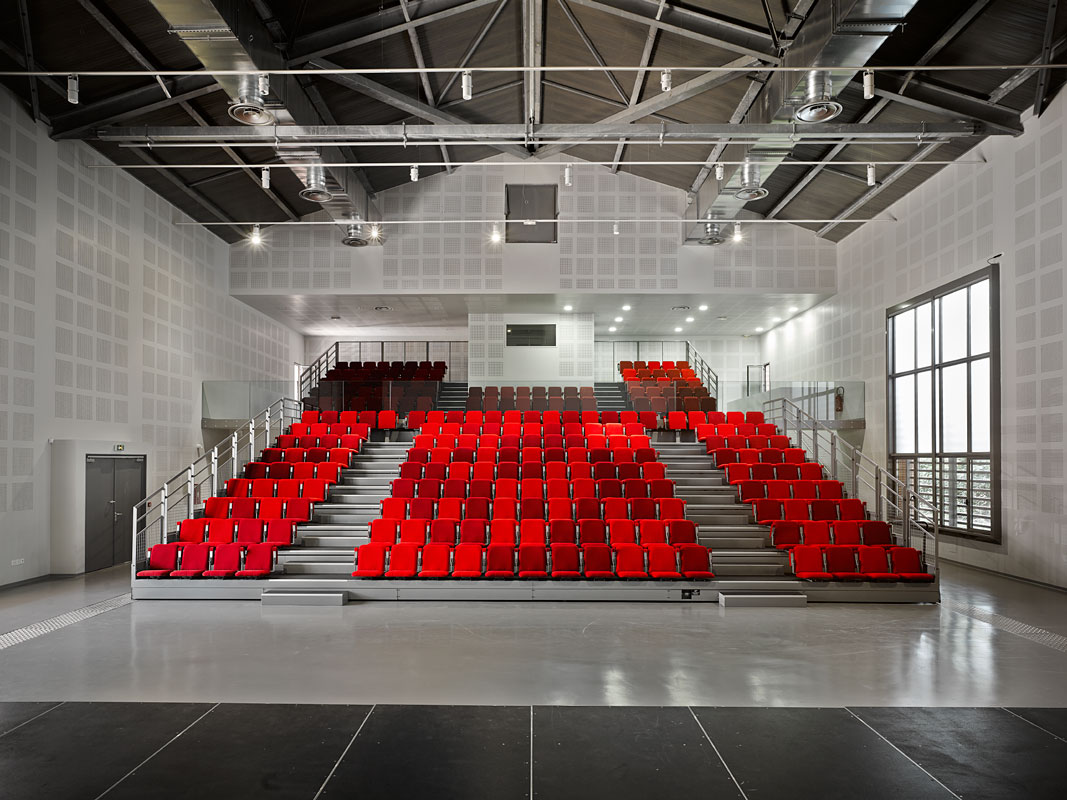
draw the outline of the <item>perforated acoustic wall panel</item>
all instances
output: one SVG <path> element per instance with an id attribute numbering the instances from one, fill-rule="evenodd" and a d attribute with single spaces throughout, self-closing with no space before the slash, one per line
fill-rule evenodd
<path id="1" fill-rule="evenodd" d="M 593 314 L 469 314 L 469 341 L 468 382 L 472 385 L 592 385 L 594 370 Z M 508 323 L 537 324 L 554 324 L 556 328 L 556 347 L 510 347 L 506 345 Z"/>
<path id="2" fill-rule="evenodd" d="M 863 445 L 868 454 L 884 463 L 886 451 L 885 309 L 982 268 L 990 257 L 1004 251 L 1000 264 L 1002 511 L 1002 546 L 944 542 L 940 552 L 945 557 L 1067 587 L 1067 549 L 1065 545 L 1064 488 L 1064 199 L 1067 98 L 1061 94 L 1039 119 L 1029 119 L 1023 136 L 990 138 L 980 148 L 988 164 L 945 170 L 887 210 L 900 222 L 889 225 L 866 225 L 839 244 L 840 294 L 764 337 L 763 350 L 775 379 L 866 380 L 867 429 Z"/>
<path id="3" fill-rule="evenodd" d="M 302 356 L 302 340 L 291 331 L 228 296 L 228 247 L 204 228 L 176 225 L 189 218 L 122 172 L 91 168 L 101 157 L 79 143 L 51 141 L 5 90 L 0 92 L 0 585 L 50 572 L 50 439 L 135 443 L 148 453 L 148 485 L 153 488 L 194 458 L 200 438 L 200 382 L 205 379 L 291 379 L 292 364 Z"/>

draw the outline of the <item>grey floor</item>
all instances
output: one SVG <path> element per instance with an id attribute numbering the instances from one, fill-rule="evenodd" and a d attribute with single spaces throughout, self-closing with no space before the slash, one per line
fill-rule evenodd
<path id="1" fill-rule="evenodd" d="M 0 701 L 119 701 L 485 705 L 674 706 L 1067 706 L 1067 594 L 948 565 L 943 572 L 943 605 L 812 605 L 802 609 L 725 609 L 711 605 L 620 604 L 365 603 L 339 608 L 276 608 L 253 602 L 140 601 L 0 650 Z M 127 591 L 127 567 L 79 578 L 44 582 L 0 592 L 0 634 Z"/>

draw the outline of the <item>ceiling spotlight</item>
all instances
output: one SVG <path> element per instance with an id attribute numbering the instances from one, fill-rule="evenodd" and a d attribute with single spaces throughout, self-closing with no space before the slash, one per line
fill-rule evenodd
<path id="1" fill-rule="evenodd" d="M 799 122 L 808 123 L 819 123 L 828 121 L 838 116 L 844 108 L 840 103 L 832 99 L 832 81 L 828 72 L 817 70 L 812 70 L 807 73 L 805 97 L 804 102 L 794 110 L 794 119 Z"/>
<path id="2" fill-rule="evenodd" d="M 307 167 L 305 182 L 307 186 L 298 193 L 301 197 L 308 201 L 321 204 L 329 202 L 333 197 L 332 193 L 327 188 L 324 169 L 320 164 L 312 164 Z"/>
<path id="3" fill-rule="evenodd" d="M 614 318 L 614 322 L 618 323 L 622 322 L 624 318 L 620 316 L 618 316 Z"/>
<path id="4" fill-rule="evenodd" d="M 662 93 L 670 92 L 672 87 L 672 77 L 670 69 L 664 69 L 661 73 L 660 84 Z"/>
<path id="5" fill-rule="evenodd" d="M 567 164 L 564 169 L 564 184 L 568 187 L 572 186 L 573 182 L 573 167 L 571 164 Z"/>
<path id="6" fill-rule="evenodd" d="M 73 74 L 68 76 L 67 81 L 67 99 L 69 103 L 75 105 L 79 104 L 79 77 Z"/>
<path id="7" fill-rule="evenodd" d="M 632 307 L 628 304 L 621 307 L 623 311 L 630 311 Z"/>
<path id="8" fill-rule="evenodd" d="M 874 72 L 870 70 L 865 70 L 863 73 L 863 95 L 865 100 L 869 100 L 873 99 L 875 95 L 874 82 Z"/>
<path id="9" fill-rule="evenodd" d="M 342 240 L 342 244 L 349 247 L 365 247 L 368 243 L 368 239 L 364 237 L 362 221 L 357 216 L 354 222 L 348 225 L 346 229 L 346 234 Z"/>
<path id="10" fill-rule="evenodd" d="M 687 323 L 691 323 L 695 321 L 695 318 L 690 316 L 691 317 L 687 317 L 686 320 Z"/>
<path id="11" fill-rule="evenodd" d="M 265 108 L 264 99 L 269 90 L 268 76 L 261 75 L 257 77 L 248 76 L 242 80 L 238 96 L 231 104 L 228 109 L 229 116 L 240 123 L 248 125 L 265 125 L 273 123 L 275 119 L 274 114 Z"/>
<path id="12" fill-rule="evenodd" d="M 728 317 L 724 316 L 718 316 L 717 319 L 719 321 L 727 321 L 728 319 Z"/>
<path id="13" fill-rule="evenodd" d="M 341 317 L 340 315 L 332 315 L 331 314 L 330 319 L 334 321 L 338 321 L 342 318 Z"/>
<path id="14" fill-rule="evenodd" d="M 491 243 L 497 244 L 501 242 L 501 234 L 498 225 L 494 223 L 490 236 Z"/>
<path id="15" fill-rule="evenodd" d="M 262 243 L 262 238 L 261 229 L 259 224 L 254 224 L 249 239 L 251 244 L 257 246 Z"/>
<path id="16" fill-rule="evenodd" d="M 419 167 L 416 163 L 410 167 L 409 173 L 411 182 L 418 182 L 419 178 Z"/>
<path id="17" fill-rule="evenodd" d="M 462 90 L 462 99 L 468 101 L 472 99 L 473 95 L 473 80 L 471 70 L 465 70 L 462 74 L 461 84 Z"/>
<path id="18" fill-rule="evenodd" d="M 724 164 L 720 163 L 715 163 L 715 177 L 717 181 L 722 182 L 724 178 L 724 174 L 725 170 Z"/>
<path id="19" fill-rule="evenodd" d="M 788 309 L 789 313 L 795 313 L 799 310 L 797 306 L 792 306 Z"/>
<path id="20" fill-rule="evenodd" d="M 705 304 L 701 304 L 698 308 L 698 310 L 703 312 L 708 310 L 708 306 Z"/>
<path id="21" fill-rule="evenodd" d="M 758 333 L 760 333 L 764 331 L 764 328 L 762 327 L 758 327 L 754 329 Z"/>
<path id="22" fill-rule="evenodd" d="M 375 223 L 370 226 L 369 235 L 371 240 L 376 240 L 380 239 L 381 233 L 381 229 L 379 224 Z"/>
<path id="23" fill-rule="evenodd" d="M 762 199 L 768 195 L 769 191 L 761 186 L 760 173 L 760 166 L 758 162 L 746 160 L 741 169 L 741 187 L 735 193 L 735 197 L 745 202 Z"/>
<path id="24" fill-rule="evenodd" d="M 613 227 L 613 235 L 617 235 L 616 236 L 620 235 L 620 226 L 619 222 L 614 222 Z"/>
<path id="25" fill-rule="evenodd" d="M 261 171 L 261 188 L 265 190 L 269 190 L 271 183 L 271 175 L 269 167 L 264 167 Z"/>
<path id="26" fill-rule="evenodd" d="M 565 305 L 564 307 L 563 305 L 563 310 L 569 312 L 573 310 L 573 306 L 571 305 Z"/>
<path id="27" fill-rule="evenodd" d="M 384 306 L 377 306 L 373 309 L 378 312 L 388 312 L 392 310 L 391 307 L 382 305 Z"/>
<path id="28" fill-rule="evenodd" d="M 266 97 L 270 92 L 270 78 L 268 73 L 260 73 L 257 78 L 257 92 L 260 97 Z"/>
<path id="29" fill-rule="evenodd" d="M 680 327 L 675 327 L 674 330 L 675 333 L 681 333 L 683 329 Z"/>
<path id="30" fill-rule="evenodd" d="M 734 224 L 733 241 L 738 242 L 742 241 L 742 237 L 741 226 L 739 222 Z"/>
<path id="31" fill-rule="evenodd" d="M 868 187 L 874 187 L 876 184 L 876 170 L 874 164 L 868 164 L 866 167 L 866 179 Z"/>
<path id="32" fill-rule="evenodd" d="M 686 311 L 690 310 L 690 306 L 686 305 L 678 305 L 671 308 L 672 311 Z"/>
<path id="33" fill-rule="evenodd" d="M 773 317 L 772 319 L 772 323 L 779 323 L 782 321 L 780 317 Z"/>
<path id="34" fill-rule="evenodd" d="M 614 326 L 612 326 L 608 328 L 609 332 L 616 332 L 617 330 L 618 329 Z"/>

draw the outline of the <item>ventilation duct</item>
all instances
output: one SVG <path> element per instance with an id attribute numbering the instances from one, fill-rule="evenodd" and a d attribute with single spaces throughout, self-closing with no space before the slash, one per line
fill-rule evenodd
<path id="1" fill-rule="evenodd" d="M 699 240 L 699 244 L 706 246 L 716 246 L 725 242 L 727 238 L 722 231 L 722 227 L 720 223 L 709 222 L 705 224 L 705 235 Z"/>
<path id="2" fill-rule="evenodd" d="M 362 222 L 347 225 L 346 234 L 342 240 L 342 244 L 349 247 L 364 247 L 368 245 L 368 240 L 364 235 Z"/>
<path id="3" fill-rule="evenodd" d="M 272 124 L 275 120 L 275 115 L 264 106 L 264 93 L 260 91 L 259 81 L 251 78 L 242 79 L 238 96 L 230 105 L 228 109 L 229 116 L 241 124 L 250 125 L 263 125 Z"/>
<path id="4" fill-rule="evenodd" d="M 308 165 L 304 188 L 298 193 L 301 197 L 311 202 L 323 204 L 329 202 L 333 199 L 333 195 L 327 187 L 324 171 L 322 165 Z"/>
<path id="5" fill-rule="evenodd" d="M 744 202 L 762 199 L 768 195 L 768 190 L 761 186 L 759 163 L 747 161 L 741 166 L 741 187 L 733 194 L 736 198 Z"/>
<path id="6" fill-rule="evenodd" d="M 820 123 L 828 121 L 838 116 L 844 108 L 841 104 L 832 98 L 833 85 L 829 72 L 813 70 L 807 73 L 804 101 L 794 110 L 794 119 L 799 122 L 808 123 Z"/>

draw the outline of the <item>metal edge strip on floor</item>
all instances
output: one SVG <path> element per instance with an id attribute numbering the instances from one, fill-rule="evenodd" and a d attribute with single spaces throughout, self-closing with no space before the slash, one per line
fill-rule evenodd
<path id="1" fill-rule="evenodd" d="M 950 600 L 943 600 L 942 607 L 965 616 L 987 623 L 997 629 L 1037 643 L 1058 651 L 1067 653 L 1067 637 L 1023 622 L 1009 617 L 991 612 L 981 608 Z"/>
<path id="2" fill-rule="evenodd" d="M 742 787 L 741 784 L 731 769 L 691 706 L 685 707 L 689 710 L 691 715 L 710 745 L 743 799 L 748 800 L 748 796 Z"/>
<path id="3" fill-rule="evenodd" d="M 347 754 L 365 725 L 370 718 L 377 706 L 375 703 L 367 713 L 364 719 L 360 724 L 347 745 L 341 753 L 334 765 L 314 796 L 313 800 L 318 800 L 325 790 L 329 782 L 333 777 L 341 763 Z"/>
<path id="4" fill-rule="evenodd" d="M 132 603 L 132 598 L 130 594 L 124 594 L 100 602 L 19 628 L 0 635 L 0 650 L 25 642 Z"/>

